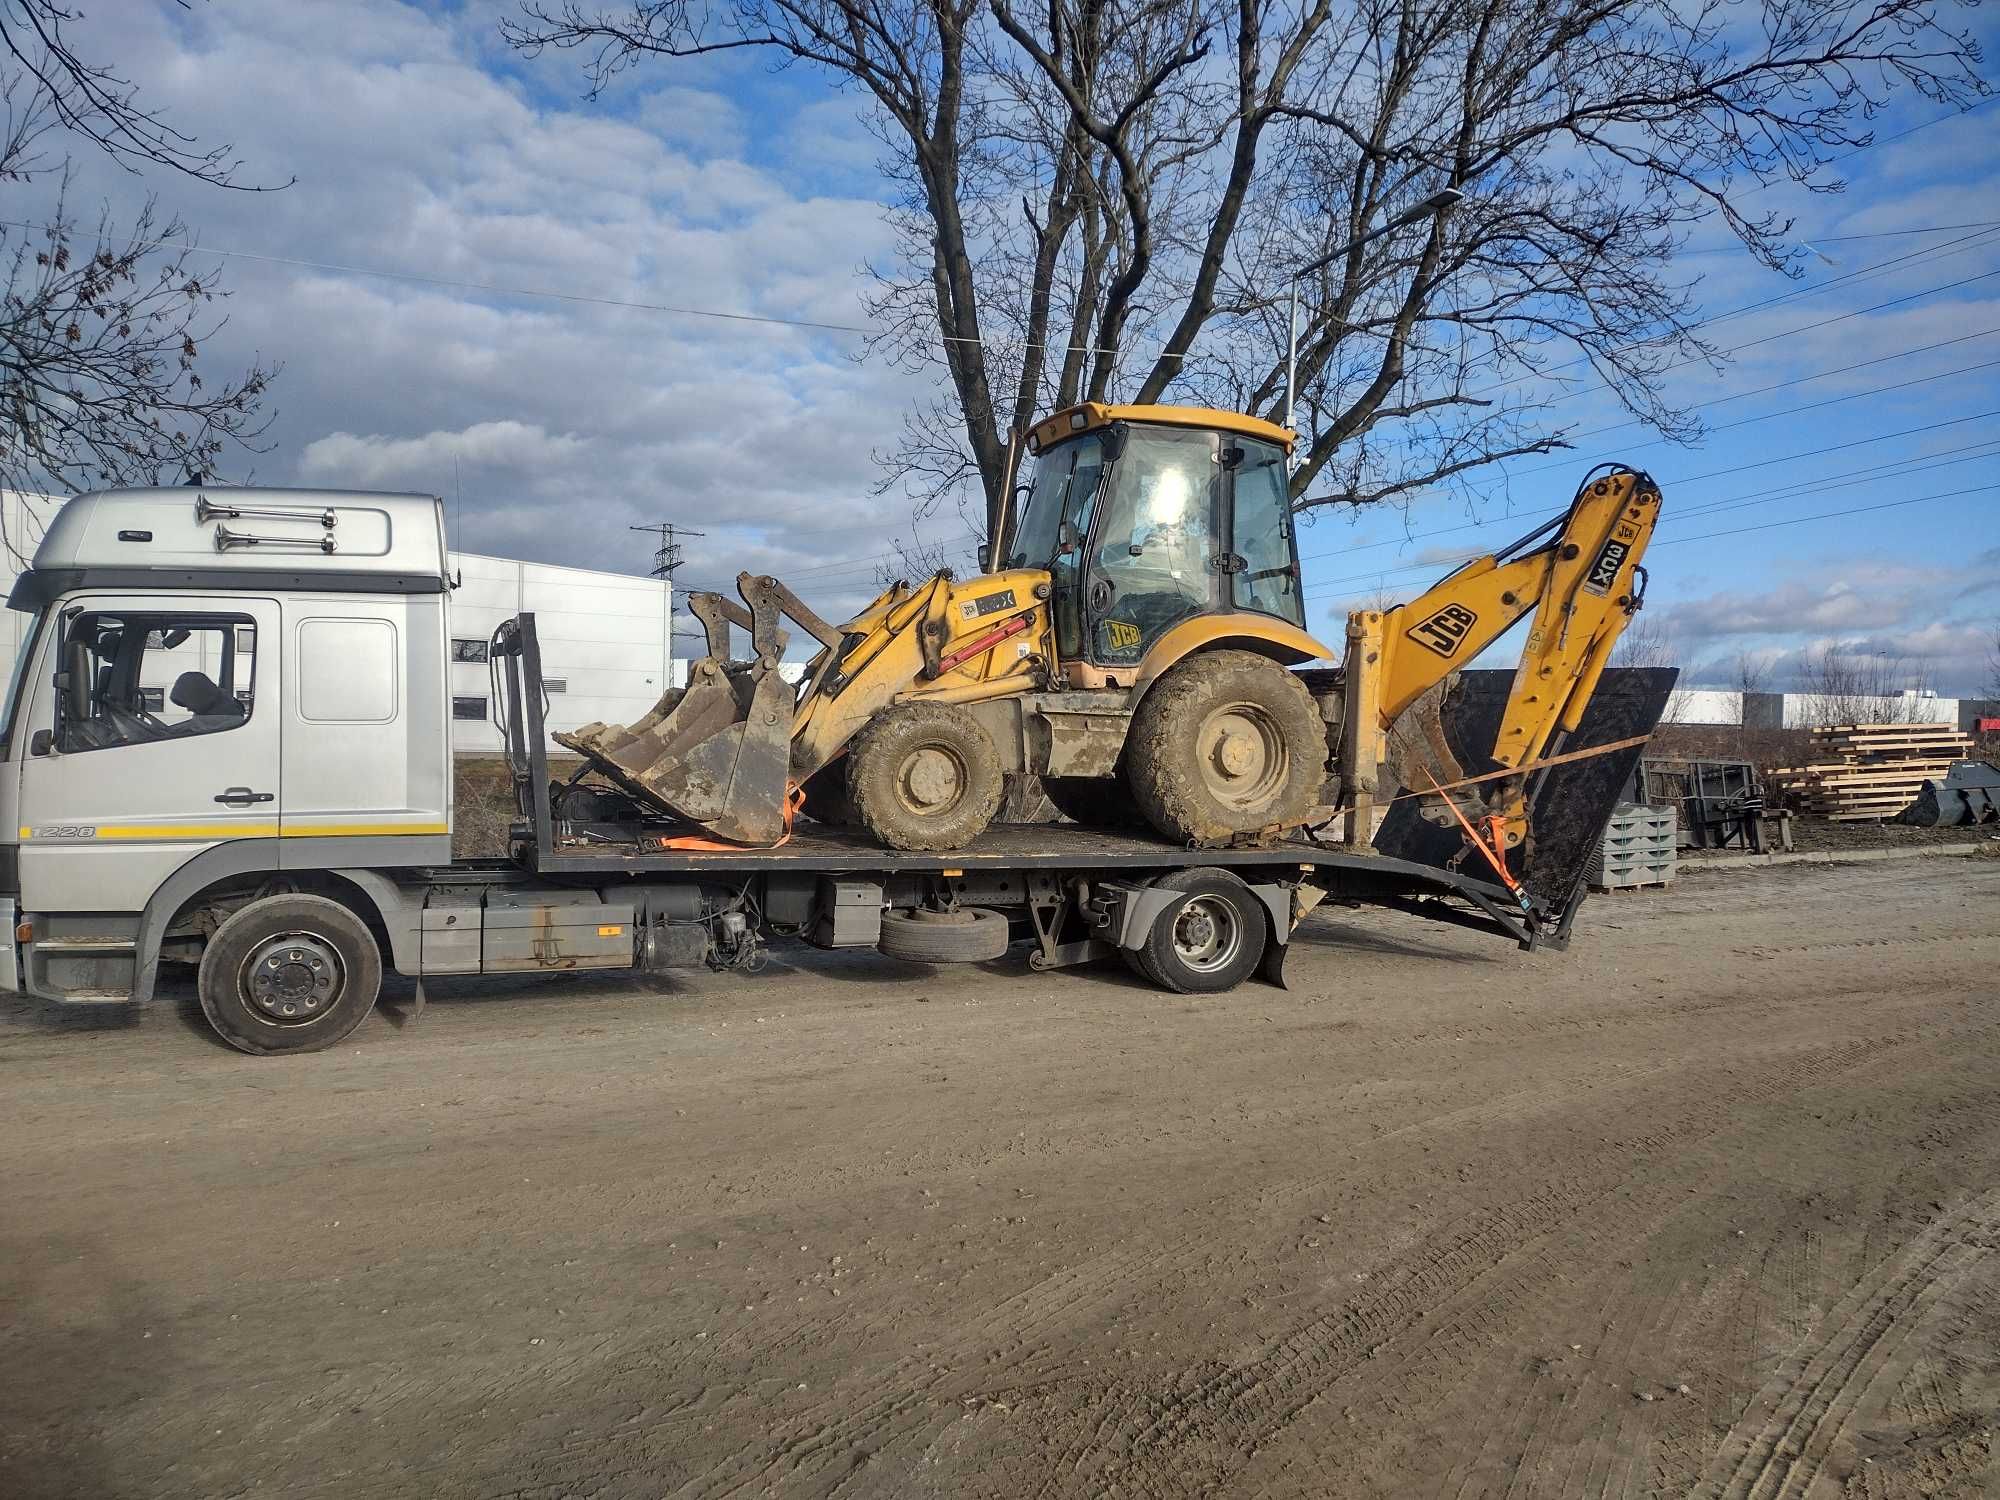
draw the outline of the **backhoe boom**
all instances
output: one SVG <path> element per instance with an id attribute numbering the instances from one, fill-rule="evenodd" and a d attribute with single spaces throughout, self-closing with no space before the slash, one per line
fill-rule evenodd
<path id="1" fill-rule="evenodd" d="M 1550 751 L 1558 735 L 1575 731 L 1619 637 L 1643 601 L 1645 573 L 1639 563 L 1659 516 L 1660 490 L 1644 472 L 1609 465 L 1587 478 L 1564 515 L 1538 528 L 1501 552 L 1468 562 L 1414 600 L 1386 611 L 1359 611 L 1349 616 L 1342 768 L 1349 809 L 1346 837 L 1354 844 L 1368 841 L 1390 726 L 1429 692 L 1532 612 L 1522 655 L 1491 752 L 1495 770 L 1524 767 Z M 1518 844 L 1525 828 L 1524 777 L 1489 783 L 1483 813 L 1500 817 L 1503 843 Z M 1431 741 L 1452 779 L 1474 769 L 1452 766 L 1449 751 L 1432 732 Z"/>

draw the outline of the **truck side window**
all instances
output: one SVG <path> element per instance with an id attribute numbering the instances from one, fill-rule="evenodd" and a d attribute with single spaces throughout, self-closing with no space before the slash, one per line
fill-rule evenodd
<path id="1" fill-rule="evenodd" d="M 243 616 L 149 612 L 84 612 L 70 620 L 57 670 L 59 675 L 57 743 L 60 750 L 72 753 L 224 732 L 245 724 L 254 708 L 257 640 L 254 622 Z"/>

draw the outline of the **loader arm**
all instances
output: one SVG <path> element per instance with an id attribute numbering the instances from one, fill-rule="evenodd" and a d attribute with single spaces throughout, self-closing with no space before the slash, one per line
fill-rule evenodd
<path id="1" fill-rule="evenodd" d="M 1470 561 L 1409 603 L 1388 610 L 1355 612 L 1349 619 L 1341 770 L 1349 797 L 1348 840 L 1365 843 L 1390 726 L 1430 691 L 1532 612 L 1530 628 L 1491 752 L 1495 770 L 1523 767 L 1549 752 L 1557 736 L 1576 730 L 1620 635 L 1643 602 L 1645 572 L 1639 564 L 1657 521 L 1661 496 L 1650 476 L 1611 465 L 1587 478 L 1566 512 L 1498 553 Z M 1486 786 L 1481 813 L 1500 817 L 1500 843 L 1512 846 L 1525 836 L 1525 778 L 1509 777 Z"/>

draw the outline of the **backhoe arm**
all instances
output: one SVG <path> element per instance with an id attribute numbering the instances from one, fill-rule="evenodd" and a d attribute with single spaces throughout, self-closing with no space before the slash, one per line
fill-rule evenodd
<path id="1" fill-rule="evenodd" d="M 1619 636 L 1643 600 L 1645 571 L 1638 565 L 1657 521 L 1661 496 L 1655 483 L 1642 472 L 1614 467 L 1587 478 L 1566 513 L 1496 554 L 1469 562 L 1409 603 L 1384 611 L 1360 611 L 1349 616 L 1342 770 L 1350 794 L 1349 841 L 1366 842 L 1388 728 L 1421 697 L 1532 612 L 1533 617 L 1491 755 L 1500 768 L 1522 767 L 1546 753 L 1556 735 L 1576 729 Z M 1520 777 L 1489 784 L 1487 808 L 1509 821 L 1504 842 L 1519 843 L 1525 807 Z"/>

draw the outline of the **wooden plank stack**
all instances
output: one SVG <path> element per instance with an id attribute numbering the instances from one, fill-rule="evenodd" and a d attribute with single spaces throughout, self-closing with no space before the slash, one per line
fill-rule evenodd
<path id="1" fill-rule="evenodd" d="M 1882 821 L 1894 818 L 1916 799 L 1925 780 L 1942 779 L 1954 761 L 1971 756 L 1974 742 L 1948 725 L 1920 724 L 1884 725 L 1840 725 L 1811 732 L 1816 759 L 1806 766 L 1774 769 L 1769 778 L 1773 789 L 1784 793 L 1793 808 L 1835 821 Z"/>

